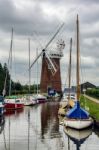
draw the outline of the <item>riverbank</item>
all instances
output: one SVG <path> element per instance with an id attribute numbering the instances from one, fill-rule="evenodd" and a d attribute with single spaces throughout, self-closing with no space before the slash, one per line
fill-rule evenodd
<path id="1" fill-rule="evenodd" d="M 81 107 L 82 107 L 90 113 L 90 114 L 94 119 L 96 124 L 99 124 L 99 101 L 92 98 L 88 96 L 84 95 L 81 96 L 80 104 L 81 102 Z"/>
<path id="2" fill-rule="evenodd" d="M 90 100 L 99 104 L 99 100 L 95 98 L 91 97 L 87 95 L 84 95 L 84 97 L 88 98 Z"/>

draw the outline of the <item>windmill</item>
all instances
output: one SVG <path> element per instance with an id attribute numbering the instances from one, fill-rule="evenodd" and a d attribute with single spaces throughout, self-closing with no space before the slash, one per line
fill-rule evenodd
<path id="1" fill-rule="evenodd" d="M 60 58 L 63 56 L 62 49 L 64 49 L 65 43 L 64 45 L 64 41 L 60 40 L 62 41 L 58 41 L 57 46 L 58 52 L 54 52 L 53 54 L 53 52 L 49 53 L 47 47 L 48 49 L 48 47 L 54 39 L 59 32 L 63 26 L 65 24 L 62 24 L 58 29 L 56 33 L 53 36 L 50 41 L 46 44 L 45 48 L 43 48 L 41 52 L 35 59 L 31 65 L 30 68 L 31 69 L 34 64 L 35 64 L 40 57 L 42 57 L 42 66 L 41 75 L 40 88 L 41 92 L 47 92 L 48 87 L 51 87 L 57 91 L 61 92 L 61 84 L 60 69 Z"/>

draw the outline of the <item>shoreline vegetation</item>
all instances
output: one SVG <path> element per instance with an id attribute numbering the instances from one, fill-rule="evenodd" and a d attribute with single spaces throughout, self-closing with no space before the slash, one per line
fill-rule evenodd
<path id="1" fill-rule="evenodd" d="M 90 89 L 87 89 L 86 93 L 87 95 L 97 99 L 98 101 L 99 99 L 99 88 L 94 88 Z"/>
<path id="2" fill-rule="evenodd" d="M 0 94 L 1 96 L 4 88 L 4 86 L 6 75 L 7 73 L 6 87 L 5 92 L 6 90 L 6 95 L 5 93 L 6 96 L 9 95 L 9 89 L 10 75 L 8 67 L 6 63 L 5 62 L 3 66 L 0 62 Z M 11 79 L 11 86 L 12 88 L 11 95 L 17 95 L 28 94 L 29 92 L 29 85 L 27 84 L 23 85 L 18 81 L 16 82 Z M 39 83 L 38 86 L 35 82 L 34 84 L 31 84 L 30 88 L 30 90 L 31 88 L 30 93 L 37 93 L 37 90 L 40 91 L 40 87 Z"/>
<path id="3" fill-rule="evenodd" d="M 87 98 L 83 95 L 82 94 L 80 99 L 81 107 L 82 107 L 89 112 L 92 117 L 96 120 L 99 121 L 99 103 L 93 102 L 95 101 L 90 100 L 90 98 Z"/>

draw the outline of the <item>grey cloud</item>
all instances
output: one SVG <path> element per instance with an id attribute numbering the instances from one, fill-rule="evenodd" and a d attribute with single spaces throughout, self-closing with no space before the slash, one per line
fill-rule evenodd
<path id="1" fill-rule="evenodd" d="M 36 0 L 39 2 L 48 2 L 56 4 L 57 3 L 68 3 L 66 4 L 71 3 L 75 3 L 73 4 L 77 3 L 81 3 L 79 4 L 83 3 L 87 4 L 86 3 L 92 4 L 90 3 L 94 4 L 92 3 L 97 3 L 98 5 L 99 1 L 97 0 L 82 0 L 84 1 L 80 0 L 60 0 L 62 1 L 58 0 Z M 33 0 L 29 0 L 31 1 Z"/>
<path id="2" fill-rule="evenodd" d="M 41 9 L 41 8 L 40 4 L 36 3 L 38 4 L 35 3 L 35 7 L 33 9 L 27 10 L 22 11 L 24 12 L 19 12 L 16 8 L 14 4 L 13 4 L 11 0 L 4 0 L 6 1 L 1 1 L 0 4 L 0 21 L 1 19 L 0 23 L 1 29 L 4 30 L 9 31 L 11 27 L 14 27 L 15 29 L 16 34 L 30 35 L 34 32 L 32 31 L 37 31 L 40 33 L 38 34 L 46 35 L 49 33 L 47 32 L 52 32 L 55 27 L 56 22 L 60 23 L 59 22 L 59 20 L 54 18 L 52 20 L 48 21 L 48 18 L 45 18 Z"/>
<path id="3" fill-rule="evenodd" d="M 84 56 L 91 56 L 92 60 L 96 60 L 95 63 L 95 67 L 99 68 L 98 67 L 99 63 L 98 57 L 99 59 L 99 55 L 98 51 L 99 47 L 98 37 L 99 39 L 99 34 L 98 29 L 94 30 L 95 26 L 93 25 L 99 22 L 99 10 L 98 6 L 99 2 L 98 0 L 39 0 L 35 1 L 31 0 L 31 8 L 24 9 L 20 11 L 15 5 L 13 0 L 0 0 L 0 31 L 5 32 L 3 33 L 10 32 L 11 32 L 11 28 L 13 25 L 14 29 L 15 35 L 18 38 L 22 36 L 26 38 L 28 37 L 26 36 L 32 35 L 36 32 L 40 38 L 41 45 L 45 45 L 49 40 L 55 31 L 58 26 L 61 22 L 61 17 L 60 18 L 55 15 L 54 15 L 50 18 L 46 15 L 44 13 L 41 6 L 43 2 L 44 3 L 49 4 L 49 3 L 54 7 L 56 12 L 58 11 L 57 8 L 61 6 L 67 9 L 66 14 L 67 13 L 64 18 L 65 24 L 64 28 L 63 28 L 58 37 L 64 37 L 62 38 L 66 40 L 66 49 L 63 53 L 68 53 L 67 49 L 69 44 L 68 39 L 72 36 L 75 41 L 74 31 L 75 32 L 76 20 L 76 16 L 77 12 L 79 14 L 80 24 L 80 31 L 82 38 L 80 44 L 81 42 L 80 48 L 81 46 L 81 55 Z M 87 69 L 87 70 L 91 72 L 94 67 L 89 64 L 84 63 L 82 67 Z M 69 66 L 67 65 L 69 64 L 65 64 L 65 60 L 63 64 L 62 62 L 62 71 Z M 20 62 L 20 60 L 16 60 L 18 63 L 15 64 L 21 63 L 24 67 L 24 63 L 26 64 L 24 61 Z M 18 66 L 19 70 L 17 70 L 21 75 L 22 66 Z M 87 38 L 88 40 L 90 39 L 91 40 L 91 44 L 87 42 Z M 90 29 L 87 33 L 86 25 L 88 29 L 89 27 Z M 3 49 L 3 47 L 4 46 L 0 44 L 0 48 L 2 46 Z M 5 57 L 2 61 L 6 61 Z M 34 3 L 33 8 L 32 6 L 32 2 Z M 8 39 L 8 33 L 5 38 L 7 37 Z M 36 45 L 35 39 L 34 41 L 35 45 Z M 82 32 L 82 28 L 83 30 L 85 32 Z M 86 40 L 86 42 L 83 41 Z M 60 15 L 62 16 L 63 14 Z M 85 31 L 86 28 L 86 33 Z M 7 45 L 6 48 L 7 50 Z"/>

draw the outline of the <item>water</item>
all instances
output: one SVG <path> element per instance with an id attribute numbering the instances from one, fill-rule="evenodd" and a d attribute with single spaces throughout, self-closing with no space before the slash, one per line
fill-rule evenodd
<path id="1" fill-rule="evenodd" d="M 61 125 L 59 125 L 59 119 L 57 114 L 59 106 L 59 104 L 55 102 L 50 102 L 48 103 L 42 104 L 31 107 L 26 107 L 22 110 L 15 111 L 5 114 L 5 124 L 1 123 L 0 130 L 0 150 L 80 150 L 99 150 L 99 130 L 97 129 L 93 129 L 91 128 L 83 131 L 83 134 L 81 131 L 80 133 L 74 130 L 68 128 L 67 130 Z"/>

